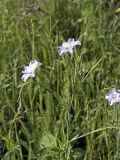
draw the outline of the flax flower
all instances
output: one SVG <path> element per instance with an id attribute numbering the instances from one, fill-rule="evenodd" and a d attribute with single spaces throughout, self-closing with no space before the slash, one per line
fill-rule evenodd
<path id="1" fill-rule="evenodd" d="M 114 87 L 113 89 L 111 89 L 109 93 L 105 96 L 105 100 L 106 98 L 111 106 L 112 105 L 116 103 L 120 102 L 120 90 L 116 90 Z"/>
<path id="2" fill-rule="evenodd" d="M 62 55 L 63 53 L 67 53 L 67 52 L 71 54 L 72 57 L 73 53 L 73 48 L 78 45 L 81 45 L 81 42 L 78 40 L 75 41 L 72 37 L 70 40 L 69 38 L 67 42 L 63 42 L 61 46 L 59 47 L 58 51 L 59 55 Z"/>
<path id="3" fill-rule="evenodd" d="M 30 60 L 29 66 L 24 67 L 24 70 L 22 72 L 23 74 L 22 79 L 25 83 L 26 81 L 29 77 L 35 77 L 35 71 L 37 67 L 42 65 L 42 63 L 35 61 L 37 60 L 32 60 L 31 62 Z"/>

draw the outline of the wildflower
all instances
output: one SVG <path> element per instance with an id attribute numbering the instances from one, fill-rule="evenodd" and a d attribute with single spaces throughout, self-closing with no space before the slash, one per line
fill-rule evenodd
<path id="1" fill-rule="evenodd" d="M 114 87 L 113 89 L 111 89 L 109 93 L 105 96 L 105 100 L 106 98 L 111 106 L 112 105 L 116 103 L 120 102 L 120 90 L 116 90 Z"/>
<path id="2" fill-rule="evenodd" d="M 24 67 L 24 70 L 21 72 L 24 73 L 22 77 L 22 79 L 25 83 L 26 81 L 29 77 L 35 77 L 35 70 L 37 67 L 42 65 L 42 63 L 35 61 L 37 60 L 32 60 L 31 62 L 30 60 L 29 66 Z"/>
<path id="3" fill-rule="evenodd" d="M 77 45 L 81 45 L 81 42 L 79 40 L 75 41 L 72 37 L 72 39 L 68 39 L 68 41 L 67 42 L 63 42 L 62 45 L 63 46 L 60 46 L 58 51 L 61 56 L 63 53 L 69 52 L 71 55 L 72 57 L 73 53 L 73 47 Z"/>

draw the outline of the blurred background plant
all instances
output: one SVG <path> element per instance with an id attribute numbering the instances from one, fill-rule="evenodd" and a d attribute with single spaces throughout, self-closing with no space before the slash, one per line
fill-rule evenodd
<path id="1" fill-rule="evenodd" d="M 120 7 L 120 4 L 118 0 L 39 0 L 0 0 L 0 55 L 0 85 L 1 89 L 0 96 L 0 154 L 1 160 L 57 160 L 118 160 L 120 156 L 120 114 L 119 103 L 112 107 L 108 105 L 104 98 L 109 89 L 114 87 L 120 89 L 120 39 L 120 33 L 119 12 L 114 11 Z M 69 38 L 74 38 L 80 40 L 83 45 L 76 47 L 73 59 L 67 54 L 60 57 L 58 53 L 58 47 L 64 42 Z M 21 79 L 23 67 L 27 65 L 31 59 L 35 59 L 44 63 L 41 67 L 37 69 L 36 77 L 28 79 L 24 84 Z"/>

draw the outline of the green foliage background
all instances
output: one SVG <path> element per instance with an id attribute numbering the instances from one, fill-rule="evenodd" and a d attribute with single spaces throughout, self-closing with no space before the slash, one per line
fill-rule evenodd
<path id="1" fill-rule="evenodd" d="M 115 12 L 116 9 L 120 7 L 120 2 L 116 0 L 31 0 L 0 0 L 0 154 L 1 160 L 90 160 L 120 160 L 120 104 L 110 107 L 105 100 L 106 93 L 112 88 L 120 88 L 120 20 L 119 22 L 120 12 Z M 58 51 L 58 47 L 69 38 L 79 39 L 82 45 L 77 47 L 74 51 L 74 55 L 73 59 L 68 55 L 59 56 Z M 27 65 L 31 59 L 35 59 L 44 63 L 41 67 L 37 69 L 35 78 L 29 78 L 25 84 L 21 80 L 23 67 Z"/>

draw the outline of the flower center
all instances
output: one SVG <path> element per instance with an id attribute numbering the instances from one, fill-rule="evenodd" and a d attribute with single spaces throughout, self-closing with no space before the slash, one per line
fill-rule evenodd
<path id="1" fill-rule="evenodd" d="M 116 99 L 117 97 L 116 93 L 115 95 L 114 93 L 112 96 L 113 99 Z"/>

